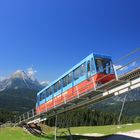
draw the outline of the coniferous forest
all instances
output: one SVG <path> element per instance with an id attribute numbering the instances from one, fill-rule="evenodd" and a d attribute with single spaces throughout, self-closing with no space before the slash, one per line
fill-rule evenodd
<path id="1" fill-rule="evenodd" d="M 57 123 L 58 127 L 65 127 L 86 126 L 94 126 L 109 125 L 118 124 L 119 113 L 107 112 L 100 111 L 98 110 L 94 110 L 91 108 L 83 108 L 75 110 L 74 110 L 57 115 Z M 19 114 L 20 113 L 6 111 L 1 109 L 0 112 L 0 123 L 5 123 L 8 121 L 14 122 L 14 120 Z M 129 123 L 140 122 L 140 116 L 136 116 L 134 117 L 126 115 L 123 114 L 121 118 L 121 124 Z M 46 121 L 46 124 L 50 126 L 54 126 L 55 124 L 55 117 L 52 117 Z"/>
<path id="2" fill-rule="evenodd" d="M 61 114 L 57 116 L 57 121 L 58 127 L 67 127 L 84 126 L 96 126 L 107 125 L 118 124 L 118 120 L 119 114 L 115 113 L 106 112 L 102 112 L 97 110 L 93 110 L 90 108 L 82 108 L 84 109 L 80 109 L 76 110 Z M 120 124 L 121 123 L 123 124 L 128 123 L 132 123 L 134 122 L 134 118 L 127 116 L 122 115 Z M 47 121 L 47 125 L 54 126 L 55 124 L 55 117 L 48 119 Z"/>

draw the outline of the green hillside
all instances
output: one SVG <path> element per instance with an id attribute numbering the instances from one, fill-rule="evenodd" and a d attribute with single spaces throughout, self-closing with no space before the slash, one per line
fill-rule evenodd
<path id="1" fill-rule="evenodd" d="M 4 109 L 8 111 L 24 112 L 25 112 L 35 107 L 36 99 L 36 95 L 37 91 L 36 90 L 24 89 L 19 89 L 17 90 L 9 90 L 1 92 L 0 93 L 0 108 Z"/>
<path id="2" fill-rule="evenodd" d="M 0 128 L 0 139 L 3 140 L 49 140 L 52 138 L 48 138 L 44 137 L 46 138 L 37 137 L 32 135 L 27 132 L 26 132 L 21 128 Z"/>

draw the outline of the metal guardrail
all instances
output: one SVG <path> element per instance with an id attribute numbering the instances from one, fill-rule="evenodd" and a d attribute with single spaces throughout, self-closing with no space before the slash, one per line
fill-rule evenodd
<path id="1" fill-rule="evenodd" d="M 107 83 L 104 85 L 101 86 L 103 87 L 103 86 L 107 85 L 109 87 L 107 88 L 95 87 L 95 88 L 90 91 L 86 91 L 85 93 L 78 95 L 79 91 L 84 89 L 88 86 L 89 86 L 94 83 L 97 82 L 106 77 L 110 75 L 107 75 L 101 78 L 96 81 L 91 80 L 91 82 L 87 85 L 81 88 L 74 92 L 74 95 L 76 91 L 77 93 L 75 94 L 77 94 L 76 98 L 71 99 L 66 102 L 62 103 L 61 105 L 55 106 L 52 108 L 48 110 L 46 108 L 46 111 L 40 114 L 36 114 L 36 110 L 34 109 L 31 110 L 18 117 L 15 122 L 18 124 L 28 121 L 30 121 L 34 119 L 39 118 L 46 114 L 48 114 L 52 111 L 55 116 L 55 110 L 59 110 L 59 108 L 63 108 L 60 110 L 62 110 L 67 107 L 68 107 L 72 104 L 73 104 L 81 100 L 88 98 L 91 100 L 90 98 L 94 98 L 96 97 L 97 99 L 103 96 L 101 96 L 106 90 L 106 93 L 108 89 L 114 88 L 121 85 L 121 84 L 125 84 L 125 82 L 127 82 L 132 78 L 127 77 L 124 81 L 120 80 L 128 74 L 130 74 L 130 76 L 134 76 L 132 75 L 140 66 L 140 48 L 139 48 L 128 54 L 122 58 L 117 61 L 114 65 L 115 71 L 117 78 L 116 80 L 113 80 L 108 83 Z M 90 97 L 90 94 L 88 93 L 91 93 L 94 92 L 94 96 L 92 97 Z M 115 82 L 118 84 L 116 84 L 112 86 L 112 83 Z M 74 105 L 77 106 L 78 104 L 78 103 Z M 110 96 L 108 93 L 108 97 Z M 139 71 L 140 73 L 140 68 Z M 117 82 L 115 81 L 118 81 L 118 83 Z M 110 85 L 108 84 L 111 83 Z M 91 101 L 87 101 L 89 102 Z M 114 86 L 116 87 L 113 87 Z M 74 100 L 74 103 L 73 102 Z"/>

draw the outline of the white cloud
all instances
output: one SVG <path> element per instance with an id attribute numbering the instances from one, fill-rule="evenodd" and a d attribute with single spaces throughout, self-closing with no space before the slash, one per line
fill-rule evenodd
<path id="1" fill-rule="evenodd" d="M 37 71 L 32 68 L 34 67 L 31 67 L 27 69 L 27 75 L 33 80 L 37 79 L 35 77 L 35 76 L 37 72 Z"/>
<path id="2" fill-rule="evenodd" d="M 133 62 L 127 66 L 119 65 L 114 65 L 114 68 L 119 71 L 127 71 L 131 70 L 139 65 L 135 62 Z"/>
<path id="3" fill-rule="evenodd" d="M 132 62 L 130 66 L 133 67 L 137 66 L 137 64 L 135 60 L 133 63 Z"/>
<path id="4" fill-rule="evenodd" d="M 123 67 L 122 65 L 114 65 L 115 70 L 119 70 L 118 69 L 121 71 L 129 69 L 128 68 L 128 66 Z"/>
<path id="5" fill-rule="evenodd" d="M 51 83 L 48 81 L 43 81 L 39 83 L 42 84 L 40 85 L 46 86 Z"/>
<path id="6" fill-rule="evenodd" d="M 122 65 L 114 65 L 114 67 L 116 70 L 122 67 Z"/>
<path id="7" fill-rule="evenodd" d="M 37 71 L 35 70 L 31 67 L 27 69 L 27 73 L 30 75 L 35 75 L 36 72 L 37 74 Z"/>

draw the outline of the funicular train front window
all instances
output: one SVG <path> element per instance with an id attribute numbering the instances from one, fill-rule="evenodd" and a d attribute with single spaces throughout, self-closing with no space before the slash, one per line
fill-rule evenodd
<path id="1" fill-rule="evenodd" d="M 96 58 L 95 61 L 96 59 L 96 63 L 97 73 L 111 74 L 115 73 L 114 72 L 113 67 L 111 59 L 103 58 Z"/>

